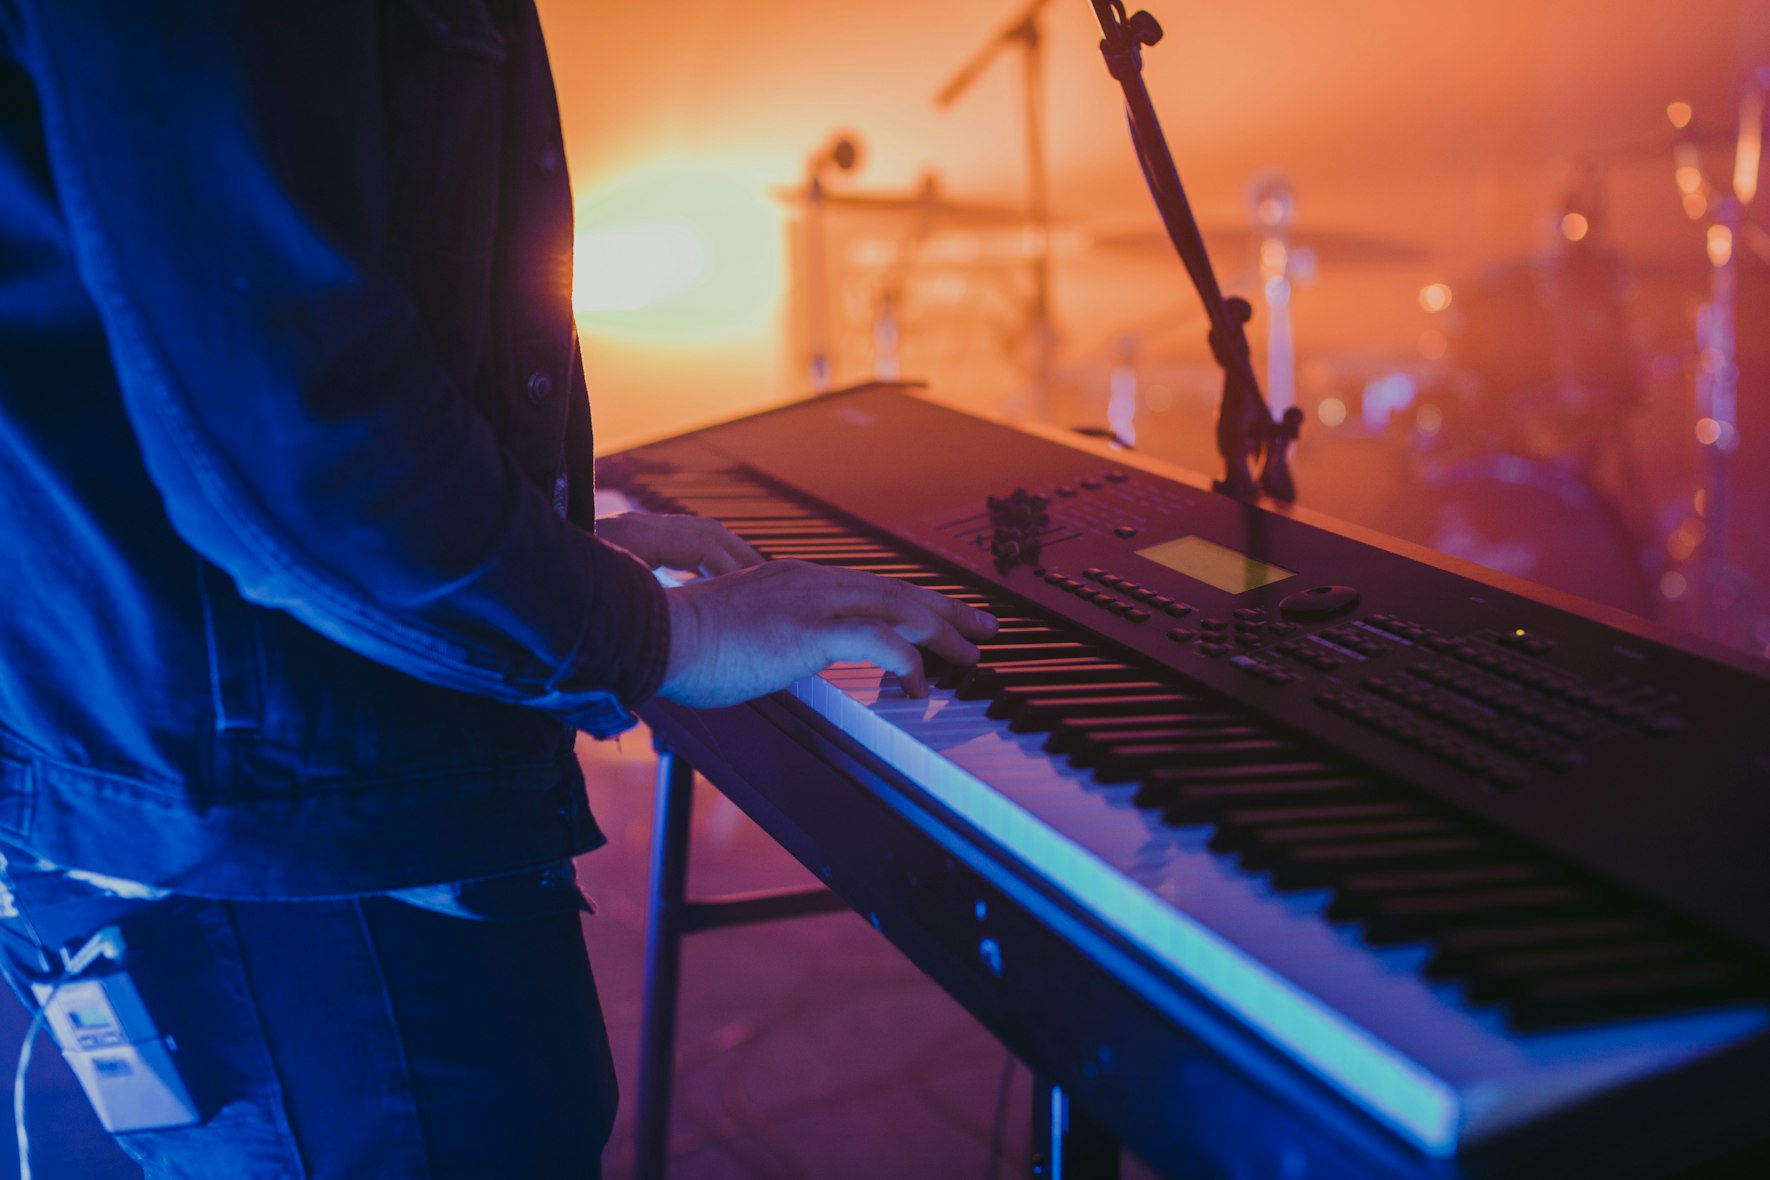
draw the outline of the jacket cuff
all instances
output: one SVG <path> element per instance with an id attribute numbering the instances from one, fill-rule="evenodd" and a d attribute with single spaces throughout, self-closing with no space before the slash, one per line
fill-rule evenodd
<path id="1" fill-rule="evenodd" d="M 612 736 L 638 723 L 632 712 L 658 692 L 666 673 L 670 651 L 669 613 L 663 586 L 643 561 L 621 547 L 586 536 L 593 599 L 570 679 L 592 693 L 566 716 L 573 725 L 598 737 Z"/>

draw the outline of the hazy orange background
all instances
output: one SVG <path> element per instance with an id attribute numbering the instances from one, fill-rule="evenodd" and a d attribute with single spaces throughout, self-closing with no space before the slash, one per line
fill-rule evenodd
<path id="1" fill-rule="evenodd" d="M 1299 464 L 1307 503 L 1382 524 L 1382 503 L 1406 491 L 1388 476 L 1351 490 L 1341 472 L 1393 461 L 1394 438 L 1372 440 L 1357 416 L 1361 390 L 1397 372 L 1427 387 L 1454 377 L 1455 312 L 1428 311 L 1421 290 L 1442 282 L 1454 293 L 1493 266 L 1554 256 L 1568 197 L 1585 168 L 1601 207 L 1590 231 L 1625 262 L 1647 406 L 1630 417 L 1660 455 L 1653 500 L 1638 507 L 1640 543 L 1663 549 L 1697 486 L 1691 366 L 1695 308 L 1708 293 L 1703 224 L 1684 215 L 1674 182 L 1668 103 L 1689 102 L 1711 173 L 1728 174 L 1743 80 L 1770 59 L 1770 2 L 1737 0 L 1654 3 L 1587 0 L 1249 0 L 1236 4 L 1153 0 L 1168 37 L 1147 53 L 1145 75 L 1201 222 L 1223 231 L 1249 225 L 1246 186 L 1261 171 L 1280 169 L 1296 189 L 1296 240 L 1322 245 L 1315 277 L 1294 294 L 1300 403 L 1312 414 Z M 1020 50 L 1008 47 L 950 111 L 932 101 L 950 75 L 1027 7 L 1021 0 L 854 2 L 850 0 L 681 0 L 632 6 L 543 0 L 578 207 L 580 319 L 602 450 L 805 391 L 803 305 L 790 244 L 792 208 L 779 191 L 802 183 L 807 159 L 843 130 L 863 143 L 863 165 L 830 181 L 832 193 L 909 193 L 930 172 L 950 199 L 1014 207 L 1025 203 Z M 1197 468 L 1215 468 L 1208 427 L 1217 387 L 1183 269 L 1159 243 L 1130 248 L 1159 227 L 1125 134 L 1120 93 L 1101 62 L 1091 6 L 1083 0 L 1053 0 L 1042 12 L 1055 251 L 1056 415 L 1067 424 L 1102 424 L 1115 354 L 1134 347 L 1140 448 Z M 959 403 L 999 410 L 1025 385 L 1019 230 L 936 224 L 901 310 L 905 370 Z M 851 217 L 831 215 L 837 382 L 870 375 L 869 333 L 881 271 L 910 217 Z M 1226 289 L 1255 296 L 1258 263 L 1250 248 L 1215 253 Z M 1654 578 L 1677 554 L 1647 562 Z"/>

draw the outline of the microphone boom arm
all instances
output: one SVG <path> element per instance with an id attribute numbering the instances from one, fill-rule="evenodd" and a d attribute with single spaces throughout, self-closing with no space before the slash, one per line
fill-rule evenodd
<path id="1" fill-rule="evenodd" d="M 1128 123 L 1138 159 L 1166 230 L 1197 291 L 1211 326 L 1209 338 L 1214 357 L 1226 376 L 1217 427 L 1217 445 L 1225 464 L 1225 476 L 1214 484 L 1218 490 L 1248 501 L 1261 491 L 1281 502 L 1295 499 L 1295 488 L 1289 469 L 1289 448 L 1298 436 L 1303 414 L 1293 405 L 1275 422 L 1253 371 L 1245 328 L 1253 310 L 1247 301 L 1223 295 L 1142 76 L 1142 47 L 1155 45 L 1163 36 L 1158 22 L 1145 11 L 1127 15 L 1123 0 L 1091 0 L 1104 37 L 1099 45 L 1108 69 L 1124 90 Z M 1257 483 L 1250 471 L 1255 459 L 1262 465 Z"/>

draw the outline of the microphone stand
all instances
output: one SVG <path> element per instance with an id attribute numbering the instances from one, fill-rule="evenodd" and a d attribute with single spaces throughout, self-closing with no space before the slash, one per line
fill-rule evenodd
<path id="1" fill-rule="evenodd" d="M 1280 502 L 1295 500 L 1295 487 L 1289 470 L 1288 452 L 1299 433 L 1303 413 L 1293 405 L 1275 422 L 1253 371 L 1245 329 L 1253 307 L 1240 297 L 1224 298 L 1142 76 L 1142 47 L 1155 45 L 1164 34 L 1154 18 L 1142 10 L 1128 17 L 1122 0 L 1090 0 L 1104 35 L 1100 45 L 1108 70 L 1123 88 L 1134 148 L 1169 237 L 1178 252 L 1199 295 L 1211 326 L 1209 339 L 1214 357 L 1226 376 L 1217 427 L 1217 447 L 1225 462 L 1225 476 L 1213 484 L 1216 490 L 1246 501 L 1262 492 Z M 1250 469 L 1256 460 L 1261 464 L 1257 482 Z"/>

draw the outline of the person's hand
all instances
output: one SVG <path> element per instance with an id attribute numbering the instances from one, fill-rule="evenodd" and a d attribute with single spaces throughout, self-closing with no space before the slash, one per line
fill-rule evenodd
<path id="1" fill-rule="evenodd" d="M 632 513 L 598 518 L 595 535 L 635 554 L 651 568 L 662 567 L 679 570 L 694 570 L 711 577 L 763 564 L 762 556 L 715 519 L 686 515 Z"/>
<path id="2" fill-rule="evenodd" d="M 927 681 L 917 644 L 953 663 L 973 664 L 979 655 L 973 642 L 996 633 L 994 617 L 933 591 L 868 573 L 781 559 L 757 568 L 668 590 L 672 648 L 660 695 L 691 707 L 731 705 L 774 691 L 839 661 L 869 661 L 899 676 L 907 696 L 926 696 Z"/>

